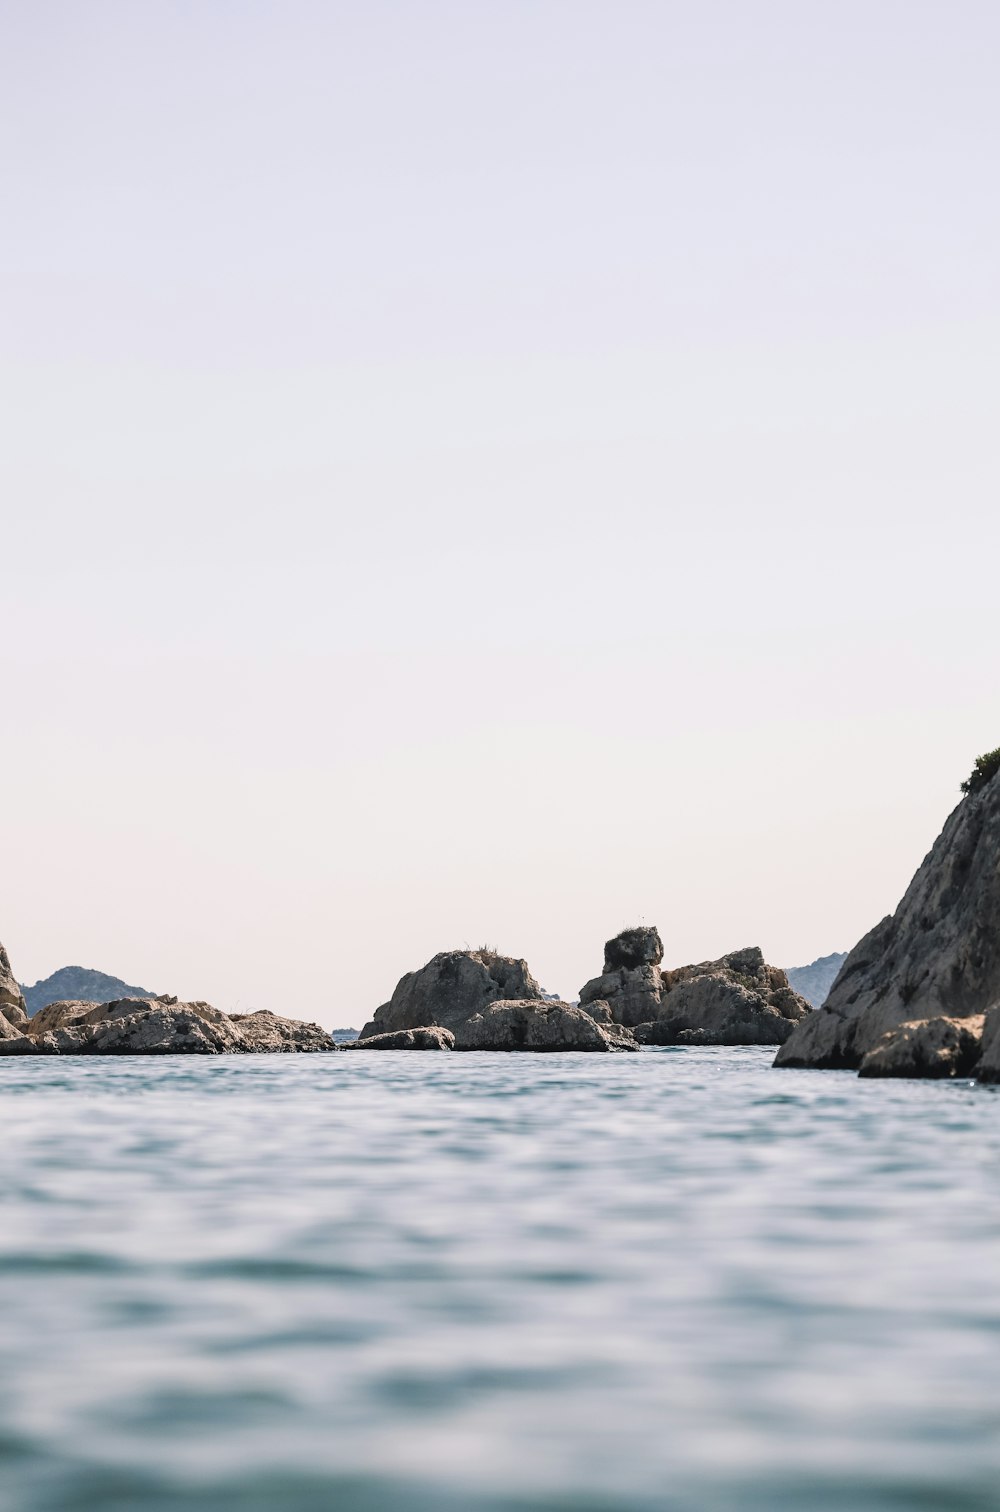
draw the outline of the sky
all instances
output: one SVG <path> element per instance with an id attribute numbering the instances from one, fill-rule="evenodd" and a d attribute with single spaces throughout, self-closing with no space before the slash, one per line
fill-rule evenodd
<path id="1" fill-rule="evenodd" d="M 73 962 L 186 998 L 358 1026 L 409 971 L 439 950 L 490 945 L 526 959 L 545 988 L 572 997 L 601 966 L 603 941 L 626 924 L 656 923 L 673 966 L 755 943 L 783 966 L 849 947 L 897 903 L 979 753 L 1000 744 L 995 620 L 998 547 L 1000 9 L 985 0 L 656 0 L 435 0 L 16 3 L 0 2 L 0 699 L 0 935 L 25 983 Z"/>

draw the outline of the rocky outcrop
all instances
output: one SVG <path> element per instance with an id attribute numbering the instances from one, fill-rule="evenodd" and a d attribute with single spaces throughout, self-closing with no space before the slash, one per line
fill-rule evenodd
<path id="1" fill-rule="evenodd" d="M 912 1078 L 954 1078 L 971 1076 L 981 1058 L 983 1015 L 964 1019 L 937 1017 L 903 1023 L 888 1031 L 861 1060 L 859 1076 L 869 1078 L 889 1077 Z"/>
<path id="2" fill-rule="evenodd" d="M 857 1069 L 890 1031 L 919 1019 L 973 1020 L 1000 1001 L 1000 855 L 1000 781 L 994 776 L 962 801 L 946 821 L 940 836 L 917 872 L 894 914 L 882 920 L 852 951 L 840 971 L 823 1007 L 800 1025 L 778 1053 L 776 1066 Z"/>
<path id="3" fill-rule="evenodd" d="M 790 988 L 784 972 L 767 964 L 758 946 L 730 953 L 719 960 L 664 973 L 663 995 L 655 1023 L 661 1037 L 658 1042 L 728 1045 L 779 1045 L 789 1038 L 798 1023 L 811 1012 L 808 1003 Z"/>
<path id="4" fill-rule="evenodd" d="M 402 1030 L 369 1036 L 363 1039 L 358 1038 L 343 1044 L 343 1048 L 349 1050 L 453 1051 L 455 1044 L 455 1036 L 450 1030 L 437 1026 L 425 1026 L 412 1029 Z"/>
<path id="5" fill-rule="evenodd" d="M 638 1049 L 634 1039 L 617 1026 L 605 1027 L 580 1008 L 561 1002 L 528 1000 L 524 1001 L 502 1001 L 491 1004 L 459 1025 L 455 1032 L 455 1051 L 511 1051 L 534 1052 L 579 1051 L 604 1053 Z"/>
<path id="6" fill-rule="evenodd" d="M 976 1069 L 977 1078 L 981 1083 L 994 1084 L 1000 1083 L 1000 1007 L 995 1007 L 985 1014 L 981 1046 L 981 1054 Z"/>
<path id="7" fill-rule="evenodd" d="M 813 1007 L 817 1008 L 823 1005 L 840 970 L 847 958 L 847 952 L 837 952 L 817 959 L 806 966 L 786 968 L 785 973 L 790 986 Z"/>
<path id="8" fill-rule="evenodd" d="M 501 1000 L 544 1001 L 541 990 L 523 960 L 503 956 L 487 950 L 442 952 L 419 970 L 406 974 L 399 982 L 389 1002 L 376 1009 L 373 1018 L 360 1030 L 362 1039 L 378 1034 L 433 1025 L 453 1030 L 492 1003 Z"/>
<path id="9" fill-rule="evenodd" d="M 80 1001 L 98 1003 L 122 1000 L 128 998 L 150 999 L 156 995 L 145 988 L 130 985 L 118 978 L 92 969 L 71 966 L 61 968 L 46 978 L 23 988 L 25 1006 L 30 1017 L 53 1002 Z"/>
<path id="10" fill-rule="evenodd" d="M 259 1010 L 253 1013 L 228 1015 L 228 1023 L 236 1028 L 241 1042 L 238 1048 L 250 1053 L 307 1053 L 332 1050 L 334 1046 L 329 1032 L 316 1023 L 292 1020 L 275 1014 L 267 1010 Z"/>
<path id="11" fill-rule="evenodd" d="M 625 931 L 605 944 L 604 973 L 582 987 L 579 1006 L 587 1011 L 606 1003 L 615 1022 L 634 1029 L 637 1041 L 647 1044 L 782 1044 L 798 1022 L 811 1011 L 807 1002 L 790 988 L 785 972 L 768 965 L 758 947 L 736 951 L 718 960 L 666 970 L 662 968 L 663 947 L 658 931 L 650 926 Z"/>
<path id="12" fill-rule="evenodd" d="M 3 1026 L 5 1022 L 18 1028 L 25 1023 L 28 1017 L 20 987 L 14 977 L 6 950 L 0 943 L 0 1022 L 0 1034 L 10 1038 Z"/>
<path id="13" fill-rule="evenodd" d="M 656 1018 L 662 996 L 662 976 L 660 967 L 663 957 L 663 946 L 657 928 L 644 926 L 626 930 L 606 942 L 604 949 L 604 964 L 602 974 L 586 983 L 580 992 L 580 1006 L 585 1007 L 592 1002 L 602 1001 L 608 1004 L 615 1022 L 630 1027 Z"/>
<path id="14" fill-rule="evenodd" d="M 175 997 L 130 999 L 100 1004 L 79 1001 L 48 1004 L 11 1036 L 0 1039 L 0 1055 L 46 1055 L 288 1053 L 331 1051 L 335 1048 L 327 1032 L 318 1025 L 289 1020 L 267 1012 L 229 1016 L 205 1002 L 179 1003 Z"/>

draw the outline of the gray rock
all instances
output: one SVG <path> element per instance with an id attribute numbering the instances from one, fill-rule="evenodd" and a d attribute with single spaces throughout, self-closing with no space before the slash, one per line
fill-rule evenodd
<path id="1" fill-rule="evenodd" d="M 437 1026 L 425 1026 L 419 1028 L 395 1031 L 356 1039 L 343 1043 L 342 1048 L 346 1050 L 397 1050 L 420 1051 L 453 1051 L 456 1037 L 450 1030 Z"/>
<path id="2" fill-rule="evenodd" d="M 502 1001 L 491 1004 L 461 1024 L 455 1031 L 455 1051 L 473 1050 L 536 1052 L 579 1051 L 605 1053 L 638 1048 L 631 1036 L 618 1029 L 607 1030 L 582 1009 L 558 1002 L 529 1000 L 525 1001 Z"/>
<path id="3" fill-rule="evenodd" d="M 31 1018 L 27 1032 L 36 1036 L 82 1024 L 96 1024 L 114 1018 L 124 1017 L 159 1007 L 159 1000 L 152 998 L 126 998 L 101 1003 L 85 1000 L 58 1001 L 47 1004 Z M 212 1009 L 210 1013 L 215 1014 L 219 1011 Z"/>
<path id="4" fill-rule="evenodd" d="M 119 1000 L 107 1003 L 67 1002 L 48 1004 L 25 1024 L 25 1037 L 38 1047 L 34 1052 L 24 1047 L 0 1053 L 135 1054 L 304 1053 L 336 1049 L 327 1031 L 318 1025 L 287 1019 L 266 1011 L 230 1016 L 205 1002 L 178 1003 L 176 997 Z"/>
<path id="5" fill-rule="evenodd" d="M 541 990 L 523 960 L 503 956 L 487 950 L 442 952 L 420 970 L 406 974 L 399 982 L 389 1002 L 379 1007 L 371 1020 L 361 1030 L 361 1039 L 385 1032 L 436 1025 L 453 1030 L 497 1000 L 543 1000 Z"/>
<path id="6" fill-rule="evenodd" d="M 58 1048 L 50 1036 L 42 1037 L 33 1037 L 14 1032 L 9 1035 L 0 1034 L 0 1056 L 22 1056 L 53 1055 L 59 1053 Z M 0 1017 L 0 1026 L 4 1022 Z"/>
<path id="7" fill-rule="evenodd" d="M 664 974 L 664 991 L 657 1019 L 675 1038 L 663 1042 L 729 1045 L 781 1045 L 790 1037 L 797 1023 L 811 1013 L 808 1003 L 791 989 L 782 970 L 768 966 L 757 946 L 728 954 L 721 960 Z"/>
<path id="8" fill-rule="evenodd" d="M 719 960 L 665 970 L 661 968 L 662 946 L 656 929 L 628 930 L 605 945 L 605 972 L 582 988 L 579 1005 L 586 1010 L 607 1002 L 613 1021 L 636 1030 L 636 1039 L 645 1044 L 781 1044 L 789 1037 L 795 1024 L 810 1012 L 808 1003 L 791 989 L 784 971 L 767 965 L 758 946 L 731 952 Z"/>
<path id="9" fill-rule="evenodd" d="M 623 931 L 605 943 L 602 974 L 586 983 L 580 991 L 580 1006 L 584 1007 L 597 1002 L 607 1002 L 615 1022 L 628 1027 L 656 1018 L 662 992 L 660 964 L 663 956 L 663 946 L 658 930 L 654 927 L 641 926 Z"/>
<path id="10" fill-rule="evenodd" d="M 26 1021 L 28 1017 L 20 987 L 14 977 L 6 950 L 0 943 L 0 1019 L 19 1029 Z M 6 1030 L 0 1027 L 0 1033 L 8 1037 Z"/>
<path id="11" fill-rule="evenodd" d="M 1000 1084 L 1000 1006 L 992 1006 L 984 1016 L 984 1023 L 981 1041 L 981 1056 L 976 1069 L 979 1081 L 988 1084 Z"/>
<path id="12" fill-rule="evenodd" d="M 903 1023 L 886 1032 L 875 1046 L 864 1055 L 859 1068 L 859 1077 L 941 1078 L 970 1077 L 980 1058 L 982 1045 L 983 1015 L 963 1019 L 938 1017 Z"/>
<path id="13" fill-rule="evenodd" d="M 236 1048 L 247 1053 L 309 1053 L 334 1051 L 336 1047 L 328 1030 L 315 1023 L 298 1021 L 278 1016 L 267 1010 L 260 1010 L 253 1013 L 221 1016 L 226 1022 L 237 1029 L 240 1042 Z M 196 1004 L 191 1006 L 201 1010 L 209 1005 Z"/>
<path id="14" fill-rule="evenodd" d="M 775 1062 L 778 1066 L 857 1067 L 891 1029 L 916 1019 L 972 1019 L 1000 1001 L 1000 932 L 995 925 L 1000 913 L 1000 782 L 995 777 L 957 805 L 893 915 L 882 920 L 851 952 L 839 973 L 823 1008 L 800 1026 L 780 1050 Z"/>
<path id="15" fill-rule="evenodd" d="M 615 1021 L 627 1028 L 656 1017 L 662 995 L 661 971 L 658 965 L 648 964 L 634 968 L 620 968 L 602 975 L 586 983 L 580 990 L 580 1007 L 586 1007 L 595 1002 L 607 1002 Z"/>
<path id="16" fill-rule="evenodd" d="M 224 1020 L 211 1021 L 195 1010 L 195 1005 L 180 1005 L 172 1008 L 161 1006 L 92 1023 L 82 1023 L 56 1032 L 64 1038 L 59 1044 L 59 1053 L 148 1055 L 232 1053 L 246 1048 L 237 1027 Z"/>
<path id="17" fill-rule="evenodd" d="M 657 928 L 653 926 L 638 926 L 623 931 L 605 943 L 604 972 L 609 973 L 619 969 L 635 969 L 650 965 L 659 966 L 663 959 L 663 944 Z"/>

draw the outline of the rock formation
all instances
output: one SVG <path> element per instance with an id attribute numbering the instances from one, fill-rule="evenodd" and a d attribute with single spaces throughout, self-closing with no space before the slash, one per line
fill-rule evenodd
<path id="1" fill-rule="evenodd" d="M 971 1076 L 980 1060 L 984 1015 L 963 1019 L 939 1017 L 903 1023 L 885 1033 L 875 1046 L 865 1054 L 860 1063 L 859 1077 L 899 1077 L 950 1078 Z"/>
<path id="2" fill-rule="evenodd" d="M 92 969 L 71 966 L 60 969 L 31 986 L 23 986 L 25 1005 L 30 1017 L 52 1002 L 83 1001 L 94 1003 L 118 1001 L 128 998 L 150 998 L 156 995 L 145 988 L 128 984 L 121 979 Z"/>
<path id="3" fill-rule="evenodd" d="M 634 1029 L 636 1040 L 648 1044 L 782 1044 L 810 1009 L 808 1003 L 790 988 L 784 972 L 767 964 L 757 946 L 734 952 L 716 961 L 662 970 L 663 947 L 658 931 L 652 926 L 627 930 L 605 944 L 604 972 L 581 988 L 580 1007 L 589 1012 L 598 1003 L 607 1003 L 614 1022 Z"/>
<path id="4" fill-rule="evenodd" d="M 0 1037 L 0 1056 L 20 1055 L 193 1054 L 314 1052 L 335 1050 L 327 1031 L 319 1026 L 283 1018 L 268 1012 L 230 1016 L 204 1002 L 179 1003 L 175 998 L 145 998 L 98 1004 L 77 1001 L 50 1004 L 18 1025 L 7 1025 L 11 1032 Z"/>
<path id="5" fill-rule="evenodd" d="M 5 1025 L 13 1026 L 17 1029 L 27 1021 L 27 1014 L 21 990 L 14 977 L 6 950 L 0 943 L 0 1035 L 8 1037 Z"/>
<path id="6" fill-rule="evenodd" d="M 656 927 L 640 927 L 626 930 L 605 943 L 603 974 L 586 983 L 580 992 L 580 1007 L 596 1001 L 608 1002 L 614 1021 L 628 1028 L 656 1018 L 662 996 L 662 976 L 660 968 L 663 957 L 662 942 Z"/>
<path id="7" fill-rule="evenodd" d="M 419 970 L 406 974 L 397 985 L 389 1002 L 376 1009 L 373 1018 L 360 1030 L 362 1039 L 378 1034 L 435 1025 L 453 1030 L 497 1000 L 544 1001 L 540 988 L 523 960 L 503 956 L 487 950 L 442 952 Z"/>
<path id="8" fill-rule="evenodd" d="M 533 1000 L 523 1001 L 499 1001 L 489 1005 L 460 1024 L 455 1031 L 454 1044 L 455 1051 L 513 1051 L 536 1052 L 578 1051 L 594 1052 L 633 1051 L 639 1049 L 631 1034 L 613 1025 L 607 1028 L 582 1009 L 565 1003 Z"/>
<path id="9" fill-rule="evenodd" d="M 1000 784 L 995 775 L 966 796 L 946 821 L 940 836 L 921 865 L 894 914 L 882 920 L 849 954 L 823 1007 L 802 1023 L 782 1048 L 775 1061 L 777 1066 L 856 1069 L 878 1049 L 865 1074 L 874 1075 L 889 1055 L 884 1037 L 902 1026 L 929 1020 L 966 1021 L 968 1032 L 976 1036 L 979 1018 L 1000 1000 Z M 910 1031 L 896 1039 L 898 1056 L 907 1042 L 930 1045 L 929 1035 L 943 1041 L 955 1033 L 943 1023 L 916 1036 Z M 984 1079 L 990 1074 L 986 1061 L 986 1028 L 982 1028 Z M 915 1068 L 910 1074 L 939 1074 Z M 965 1051 L 956 1051 L 956 1063 L 961 1063 Z"/>
<path id="10" fill-rule="evenodd" d="M 427 1026 L 413 1029 L 399 1030 L 355 1039 L 344 1043 L 342 1048 L 350 1050 L 453 1051 L 455 1044 L 455 1036 L 450 1030 L 436 1026 Z"/>

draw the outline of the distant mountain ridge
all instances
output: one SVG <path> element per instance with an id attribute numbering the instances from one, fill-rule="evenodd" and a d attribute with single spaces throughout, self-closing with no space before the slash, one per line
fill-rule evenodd
<path id="1" fill-rule="evenodd" d="M 147 989 L 128 984 L 116 977 L 91 969 L 68 965 L 30 987 L 21 985 L 28 1014 L 32 1016 L 44 1007 L 54 1002 L 77 1001 L 104 1003 L 131 997 L 151 997 L 156 995 Z"/>
<path id="2" fill-rule="evenodd" d="M 807 965 L 795 968 L 786 968 L 786 974 L 792 987 L 815 1008 L 821 1007 L 827 996 L 847 956 L 847 952 L 839 952 L 822 957 Z"/>

